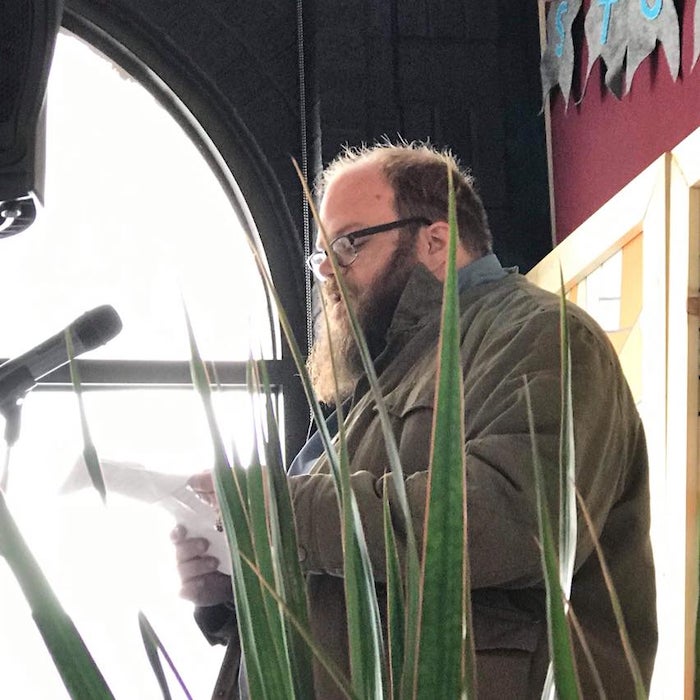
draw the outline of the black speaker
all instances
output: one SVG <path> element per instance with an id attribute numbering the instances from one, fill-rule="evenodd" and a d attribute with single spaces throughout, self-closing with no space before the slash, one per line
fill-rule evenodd
<path id="1" fill-rule="evenodd" d="M 35 219 L 38 207 L 43 205 L 45 165 L 45 93 L 52 58 L 63 9 L 63 0 L 1 0 L 0 5 L 0 238 L 12 235 L 26 229 Z"/>

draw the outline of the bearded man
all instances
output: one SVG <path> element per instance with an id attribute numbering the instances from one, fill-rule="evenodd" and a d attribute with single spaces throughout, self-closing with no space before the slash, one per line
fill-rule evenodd
<path id="1" fill-rule="evenodd" d="M 359 506 L 382 607 L 385 575 L 382 498 L 386 488 L 400 537 L 402 512 L 393 501 L 390 470 L 375 404 L 349 331 L 347 315 L 328 254 L 334 255 L 368 342 L 399 448 L 411 513 L 419 540 L 422 532 L 427 489 L 441 303 L 449 234 L 447 219 L 447 167 L 453 171 L 460 239 L 457 254 L 464 394 L 470 566 L 479 699 L 534 698 L 541 695 L 549 659 L 543 582 L 538 545 L 531 444 L 522 378 L 527 376 L 539 449 L 547 469 L 558 465 L 560 401 L 559 298 L 531 285 L 513 269 L 503 269 L 495 256 L 484 209 L 470 178 L 450 155 L 423 145 L 384 145 L 343 152 L 322 174 L 320 216 L 327 238 L 320 235 L 309 265 L 321 284 L 329 320 L 329 334 L 322 327 L 307 363 L 320 400 L 331 403 L 336 399 L 329 352 L 332 346 L 342 397 L 348 404 L 346 426 L 352 486 Z M 643 428 L 614 351 L 599 326 L 580 309 L 569 304 L 569 315 L 577 486 L 589 510 L 621 602 L 630 640 L 648 689 L 657 641 L 654 571 L 649 535 L 648 468 Z M 311 625 L 316 642 L 347 672 L 348 658 L 339 513 L 335 489 L 325 456 L 312 438 L 292 464 L 288 481 L 293 501 L 301 565 L 306 574 Z M 595 674 L 578 641 L 574 644 L 583 697 L 597 696 L 599 683 L 610 698 L 634 697 L 634 687 L 590 532 L 579 518 L 576 564 L 570 599 L 597 670 Z M 234 640 L 230 579 L 214 572 L 216 560 L 206 555 L 206 541 L 188 539 L 181 528 L 174 535 L 183 595 L 200 606 L 196 615 L 211 642 Z M 227 663 L 218 682 L 217 697 L 235 697 L 234 663 Z M 335 684 L 320 668 L 315 673 L 317 698 L 342 697 Z M 193 487 L 212 496 L 211 478 L 194 478 Z"/>

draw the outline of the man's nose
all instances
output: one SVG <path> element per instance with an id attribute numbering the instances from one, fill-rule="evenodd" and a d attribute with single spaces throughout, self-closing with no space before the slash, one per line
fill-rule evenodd
<path id="1" fill-rule="evenodd" d="M 326 279 L 333 275 L 333 268 L 330 260 L 327 255 L 319 266 L 319 273 Z"/>

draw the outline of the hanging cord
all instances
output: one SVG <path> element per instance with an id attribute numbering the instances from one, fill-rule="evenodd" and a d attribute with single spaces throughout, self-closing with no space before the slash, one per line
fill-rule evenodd
<path id="1" fill-rule="evenodd" d="M 306 85 L 305 50 L 303 12 L 303 0 L 297 0 L 297 32 L 299 83 L 299 99 L 301 162 L 301 169 L 304 180 L 309 183 L 308 151 Z M 313 341 L 313 314 L 312 281 L 310 271 L 306 268 L 305 261 L 311 253 L 311 228 L 309 203 L 302 190 L 303 246 L 304 258 L 302 262 L 304 269 L 306 328 L 307 347 L 310 351 Z M 313 425 L 313 411 L 309 407 L 309 427 L 307 433 L 307 441 L 311 433 Z"/>
<path id="2" fill-rule="evenodd" d="M 302 0 L 297 0 L 297 29 L 298 51 L 300 131 L 301 147 L 301 170 L 305 181 L 309 183 L 308 159 L 307 118 L 306 91 L 305 54 Z M 313 340 L 313 322 L 311 276 L 309 271 L 305 269 L 305 293 L 306 315 L 307 348 L 310 348 Z M 303 192 L 302 193 L 303 240 L 304 260 L 311 254 L 311 233 L 309 204 Z"/>

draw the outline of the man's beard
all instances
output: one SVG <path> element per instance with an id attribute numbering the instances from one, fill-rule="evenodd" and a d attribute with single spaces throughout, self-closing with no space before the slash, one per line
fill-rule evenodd
<path id="1" fill-rule="evenodd" d="M 347 310 L 339 299 L 338 285 L 333 277 L 322 285 L 321 290 L 328 314 L 327 320 L 321 312 L 316 324 L 316 337 L 307 360 L 307 367 L 317 398 L 327 404 L 334 404 L 337 395 L 341 402 L 351 395 L 358 380 L 364 373 L 361 356 L 353 335 Z M 412 236 L 401 240 L 387 264 L 374 281 L 361 292 L 348 286 L 349 300 L 365 337 L 371 357 L 376 358 L 385 345 L 387 332 L 408 279 L 416 263 L 415 254 L 415 240 Z"/>

